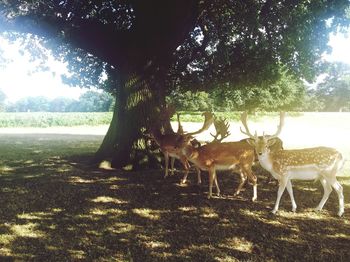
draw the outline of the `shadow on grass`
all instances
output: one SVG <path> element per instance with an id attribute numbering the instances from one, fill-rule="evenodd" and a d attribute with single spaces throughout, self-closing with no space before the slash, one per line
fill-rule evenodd
<path id="1" fill-rule="evenodd" d="M 250 201 L 252 193 L 251 186 L 247 185 L 241 196 L 234 198 L 233 193 L 238 184 L 238 175 L 219 173 L 219 181 L 223 196 L 207 200 L 207 175 L 203 174 L 203 186 L 194 186 L 195 175 L 191 173 L 190 184 L 183 186 L 179 186 L 180 174 L 164 180 L 162 171 L 133 172 L 104 171 L 93 169 L 78 160 L 82 154 L 86 157 L 90 157 L 102 138 L 90 138 L 67 136 L 59 138 L 55 136 L 44 139 L 34 136 L 29 139 L 12 136 L 12 143 L 8 142 L 9 138 L 0 137 L 0 165 L 2 169 L 0 177 L 0 260 L 71 261 L 81 260 L 114 261 L 233 261 L 237 260 L 250 261 L 284 260 L 321 261 L 345 261 L 349 256 L 350 236 L 349 207 L 347 203 L 344 218 L 337 218 L 338 201 L 334 191 L 321 214 L 312 211 L 321 198 L 322 190 L 318 184 L 306 183 L 294 183 L 295 196 L 298 206 L 298 213 L 292 213 L 289 197 L 286 192 L 282 199 L 279 216 L 269 214 L 276 196 L 277 185 L 264 183 L 264 174 L 259 170 L 258 202 L 254 203 Z M 350 192 L 349 177 L 342 178 L 346 203 Z"/>

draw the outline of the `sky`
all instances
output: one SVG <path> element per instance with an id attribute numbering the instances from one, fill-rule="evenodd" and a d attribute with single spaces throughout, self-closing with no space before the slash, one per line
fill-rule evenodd
<path id="1" fill-rule="evenodd" d="M 88 89 L 68 86 L 62 83 L 61 74 L 67 72 L 65 64 L 49 56 L 48 63 L 50 70 L 43 72 L 33 72 L 38 62 L 30 61 L 30 57 L 28 53 L 19 52 L 21 49 L 19 43 L 15 43 L 11 45 L 3 38 L 0 37 L 0 43 L 1 49 L 5 50 L 3 56 L 11 61 L 3 68 L 0 67 L 0 89 L 7 95 L 7 102 L 14 102 L 22 98 L 29 96 L 44 96 L 50 99 L 62 96 L 76 99 Z M 324 58 L 329 61 L 338 61 L 350 64 L 350 37 L 341 34 L 333 35 L 330 36 L 329 44 L 333 49 L 331 55 L 325 55 Z"/>
<path id="2" fill-rule="evenodd" d="M 35 72 L 35 68 L 40 63 L 37 61 L 31 61 L 29 53 L 21 51 L 20 43 L 9 44 L 8 41 L 0 37 L 0 43 L 1 49 L 5 51 L 3 57 L 11 61 L 3 68 L 0 67 L 0 89 L 6 94 L 8 102 L 14 102 L 22 98 L 29 96 L 44 96 L 50 99 L 62 96 L 76 99 L 88 89 L 78 88 L 80 87 L 71 87 L 62 83 L 61 75 L 68 72 L 67 71 L 65 64 L 55 59 L 51 56 L 48 56 L 47 66 L 51 69 L 47 71 Z"/>

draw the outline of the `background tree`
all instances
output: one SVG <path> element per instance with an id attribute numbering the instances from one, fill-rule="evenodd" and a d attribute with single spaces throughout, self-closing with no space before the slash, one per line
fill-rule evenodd
<path id="1" fill-rule="evenodd" d="M 264 88 L 256 85 L 234 89 L 223 86 L 217 86 L 209 93 L 203 91 L 191 92 L 192 91 L 181 92 L 179 89 L 173 90 L 168 99 L 169 103 L 173 104 L 180 110 L 196 110 L 235 111 L 242 111 L 246 110 L 253 111 L 258 111 L 300 110 L 302 101 L 305 99 L 306 92 L 306 88 L 302 81 L 290 74 L 286 71 L 282 71 L 278 80 L 274 83 L 272 83 Z"/>
<path id="2" fill-rule="evenodd" d="M 9 104 L 6 108 L 8 112 L 50 112 L 105 112 L 110 111 L 113 106 L 113 96 L 108 93 L 104 92 L 98 92 L 90 90 L 80 96 L 78 100 L 73 99 L 64 97 L 60 97 L 50 100 L 46 98 L 41 96 L 35 97 L 26 97 L 17 101 L 17 102 Z"/>
<path id="3" fill-rule="evenodd" d="M 171 94 L 167 97 L 167 103 L 172 105 L 176 107 L 177 110 L 181 110 L 202 111 L 212 111 L 214 102 L 213 100 L 207 92 L 202 91 L 192 92 L 190 91 L 182 92 L 178 90 L 173 90 Z"/>
<path id="4" fill-rule="evenodd" d="M 326 111 L 350 111 L 350 66 L 345 64 L 339 63 L 333 63 L 328 66 L 326 72 L 326 76 L 324 80 L 318 84 L 314 90 L 310 90 L 309 96 L 313 98 L 313 103 L 317 103 L 321 106 L 317 110 Z M 316 109 L 311 107 L 311 111 Z"/>
<path id="5" fill-rule="evenodd" d="M 142 142 L 142 132 L 165 104 L 165 97 L 174 88 L 179 87 L 189 90 L 204 90 L 218 86 L 226 86 L 231 89 L 255 86 L 265 88 L 278 79 L 281 65 L 291 73 L 306 79 L 313 79 L 319 68 L 319 59 L 322 53 L 328 49 L 328 33 L 349 24 L 346 11 L 349 5 L 348 0 L 326 1 L 255 1 L 209 0 L 89 1 L 43 1 L 37 0 L 19 1 L 1 1 L 0 6 L 6 15 L 0 29 L 36 34 L 48 39 L 57 39 L 55 51 L 75 62 L 88 61 L 83 67 L 75 67 L 83 75 L 101 75 L 97 73 L 106 70 L 109 80 L 109 88 L 113 89 L 116 99 L 114 114 L 110 128 L 97 154 L 99 159 L 113 154 L 113 166 L 120 167 L 130 164 L 145 163 L 149 157 Z"/>
<path id="6" fill-rule="evenodd" d="M 113 102 L 113 97 L 109 94 L 105 92 L 101 92 L 91 91 L 91 90 L 86 92 L 80 96 L 79 101 L 80 112 L 108 112 Z"/>
<path id="7" fill-rule="evenodd" d="M 74 99 L 63 97 L 57 97 L 49 102 L 49 107 L 48 111 L 53 112 L 67 112 L 71 111 L 71 106 L 75 101 Z"/>

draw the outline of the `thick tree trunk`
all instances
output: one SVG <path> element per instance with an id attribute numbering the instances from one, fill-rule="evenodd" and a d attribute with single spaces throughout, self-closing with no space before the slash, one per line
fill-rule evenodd
<path id="1" fill-rule="evenodd" d="M 100 161 L 108 159 L 111 160 L 112 167 L 117 168 L 136 169 L 154 167 L 159 167 L 160 161 L 159 156 L 157 156 L 145 142 L 142 132 L 146 127 L 148 123 L 154 121 L 155 113 L 158 107 L 155 102 L 156 97 L 160 95 L 148 87 L 147 81 L 140 81 L 134 76 L 126 80 L 120 79 L 117 89 L 116 100 L 113 117 L 106 135 L 100 147 L 95 155 L 95 160 Z"/>

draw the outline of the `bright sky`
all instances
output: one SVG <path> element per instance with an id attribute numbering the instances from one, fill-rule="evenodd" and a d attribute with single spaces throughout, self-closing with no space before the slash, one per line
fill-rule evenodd
<path id="1" fill-rule="evenodd" d="M 4 38 L 0 37 L 0 45 L 2 50 L 4 50 L 3 57 L 11 61 L 3 68 L 0 67 L 0 89 L 6 94 L 8 102 L 14 102 L 22 98 L 29 96 L 44 96 L 50 98 L 50 99 L 61 96 L 78 99 L 81 94 L 87 90 L 85 89 L 71 87 L 62 83 L 61 78 L 61 74 L 67 72 L 66 66 L 61 62 L 56 60 L 50 55 L 46 64 L 50 67 L 50 70 L 42 72 L 34 72 L 39 62 L 37 61 L 30 61 L 30 57 L 28 53 L 24 52 L 20 52 L 21 48 L 19 43 L 10 44 Z"/>
<path id="2" fill-rule="evenodd" d="M 327 55 L 326 54 L 325 59 L 332 62 L 336 61 L 350 64 L 350 37 L 349 39 L 350 29 L 347 36 L 343 34 L 336 34 L 338 35 L 331 34 L 329 44 L 333 49 L 331 55 Z"/>
<path id="3" fill-rule="evenodd" d="M 32 72 L 38 62 L 31 62 L 30 59 L 29 54 L 24 53 L 20 54 L 20 45 L 17 43 L 10 45 L 5 39 L 0 37 L 0 43 L 1 49 L 5 51 L 3 55 L 6 59 L 10 59 L 12 61 L 7 64 L 5 68 L 0 68 L 0 89 L 6 94 L 8 102 L 14 102 L 24 97 L 31 96 L 44 96 L 52 99 L 53 98 L 61 96 L 69 97 L 77 99 L 87 89 L 75 88 L 63 84 L 60 75 L 66 71 L 65 65 L 59 61 L 55 61 L 52 57 L 48 59 L 48 64 L 50 68 L 50 71 L 44 72 Z M 349 50 L 350 44 L 350 38 L 340 34 L 336 35 L 331 35 L 329 44 L 333 49 L 332 54 L 323 56 L 330 61 L 340 61 L 350 64 L 350 54 Z"/>

